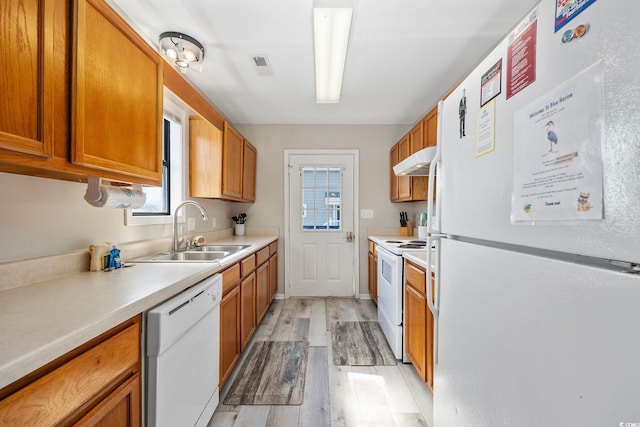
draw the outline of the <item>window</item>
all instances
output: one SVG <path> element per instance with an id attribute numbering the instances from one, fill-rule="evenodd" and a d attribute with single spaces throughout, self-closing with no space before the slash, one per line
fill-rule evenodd
<path id="1" fill-rule="evenodd" d="M 162 172 L 162 187 L 148 187 L 144 189 L 146 196 L 146 203 L 142 208 L 134 209 L 132 213 L 133 216 L 164 215 L 170 215 L 170 196 L 171 168 L 171 143 L 172 139 L 180 139 L 182 130 L 180 125 L 164 117 L 163 126 L 163 149 Z"/>
<path id="2" fill-rule="evenodd" d="M 141 208 L 132 210 L 127 209 L 125 215 L 125 225 L 133 225 L 162 224 L 171 222 L 173 210 L 183 199 L 184 195 L 183 188 L 183 149 L 185 136 L 180 116 L 187 116 L 183 113 L 179 116 L 170 111 L 165 111 L 163 126 L 163 155 L 162 168 L 163 172 L 162 187 L 142 187 L 147 197 L 145 205 Z"/>
<path id="3" fill-rule="evenodd" d="M 340 166 L 326 166 L 324 167 L 302 167 L 301 180 L 302 178 L 302 199 L 301 214 L 303 230 L 341 230 L 341 220 L 342 170 Z"/>

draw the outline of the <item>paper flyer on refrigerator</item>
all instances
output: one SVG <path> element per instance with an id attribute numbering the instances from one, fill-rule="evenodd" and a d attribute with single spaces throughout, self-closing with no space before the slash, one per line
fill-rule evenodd
<path id="1" fill-rule="evenodd" d="M 511 221 L 564 220 L 597 220 L 603 218 L 602 169 L 601 140 L 603 121 L 603 77 L 601 63 L 598 62 L 520 109 L 514 115 L 514 170 Z"/>

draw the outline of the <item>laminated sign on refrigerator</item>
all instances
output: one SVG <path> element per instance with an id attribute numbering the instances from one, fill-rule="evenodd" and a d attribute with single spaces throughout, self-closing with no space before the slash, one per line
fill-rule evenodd
<path id="1" fill-rule="evenodd" d="M 603 214 L 601 137 L 602 129 L 602 107 L 603 79 L 601 62 L 598 62 L 562 84 L 526 105 L 514 114 L 514 176 L 511 221 L 560 220 L 600 220 Z"/>

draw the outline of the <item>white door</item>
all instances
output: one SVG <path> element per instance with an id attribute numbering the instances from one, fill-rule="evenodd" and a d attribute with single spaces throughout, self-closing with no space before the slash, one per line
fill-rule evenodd
<path id="1" fill-rule="evenodd" d="M 357 153 L 350 150 L 339 150 L 335 152 L 286 153 L 288 165 L 288 232 L 287 247 L 288 259 L 287 296 L 355 296 L 355 274 L 357 263 L 357 240 L 351 236 L 354 232 L 354 168 Z"/>

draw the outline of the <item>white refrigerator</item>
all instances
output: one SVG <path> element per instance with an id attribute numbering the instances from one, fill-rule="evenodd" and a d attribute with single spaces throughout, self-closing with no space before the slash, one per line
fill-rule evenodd
<path id="1" fill-rule="evenodd" d="M 438 241 L 438 270 L 434 309 L 436 317 L 436 357 L 434 389 L 434 427 L 611 426 L 640 426 L 640 276 L 634 272 L 640 262 L 640 68 L 639 4 L 634 0 L 544 1 L 522 20 L 440 105 L 437 205 L 431 218 L 432 238 Z M 562 3 L 567 5 L 568 23 L 561 12 Z"/>

